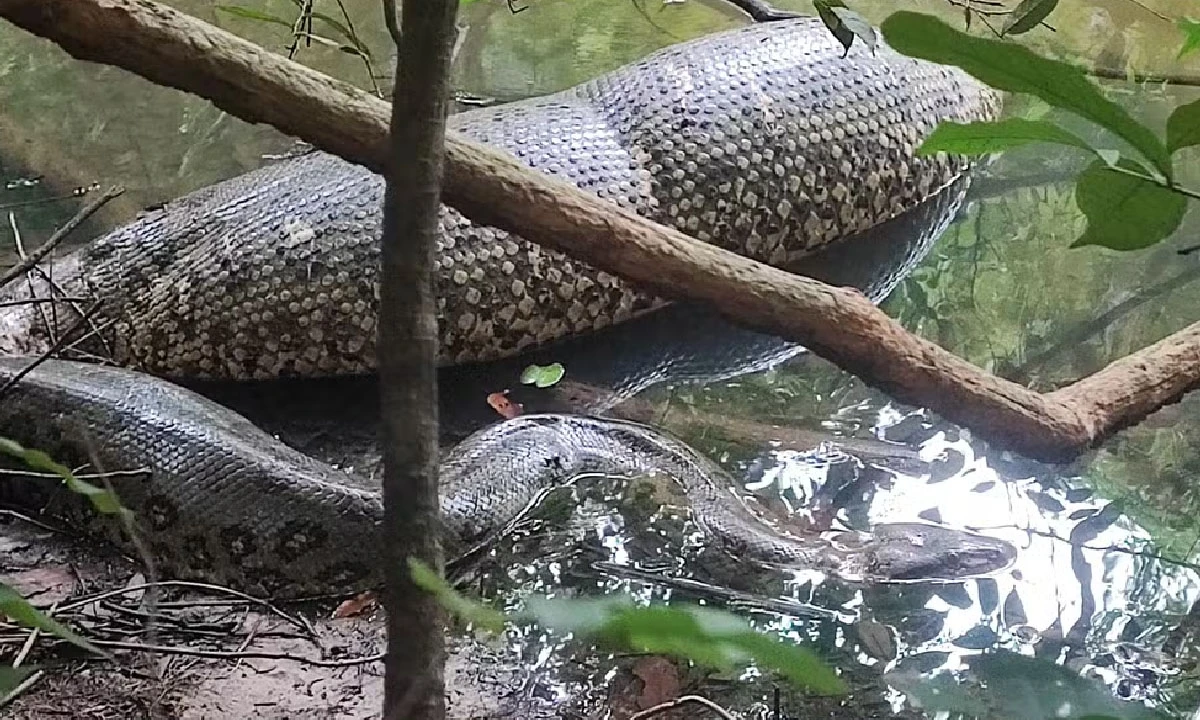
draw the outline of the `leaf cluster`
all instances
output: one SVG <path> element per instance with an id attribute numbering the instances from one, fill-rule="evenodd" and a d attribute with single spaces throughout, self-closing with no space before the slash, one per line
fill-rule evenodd
<path id="1" fill-rule="evenodd" d="M 951 153 L 974 156 L 991 154 L 1035 143 L 1066 146 L 1094 158 L 1076 180 L 1076 204 L 1087 219 L 1087 228 L 1072 246 L 1099 245 L 1121 251 L 1145 248 L 1168 238 L 1181 225 L 1190 198 L 1200 198 L 1200 193 L 1177 184 L 1175 174 L 1179 152 L 1200 144 L 1200 100 L 1178 107 L 1168 119 L 1165 140 L 1136 120 L 1122 107 L 1106 97 L 1080 68 L 1064 62 L 1045 58 L 1018 44 L 1001 39 L 972 36 L 933 17 L 903 10 L 888 17 L 880 28 L 891 47 L 906 55 L 960 68 L 995 89 L 1034 96 L 1054 108 L 1068 112 L 1103 129 L 1114 147 L 1096 147 L 1052 120 L 1015 118 L 967 123 L 943 122 L 918 149 L 920 154 Z"/>

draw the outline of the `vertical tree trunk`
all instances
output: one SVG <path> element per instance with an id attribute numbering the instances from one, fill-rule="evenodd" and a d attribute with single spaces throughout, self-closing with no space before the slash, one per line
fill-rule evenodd
<path id="1" fill-rule="evenodd" d="M 404 0 L 391 126 L 392 146 L 385 203 L 378 351 L 383 419 L 386 586 L 384 602 L 387 615 L 388 649 L 386 664 L 384 715 L 385 720 L 441 720 L 445 717 L 443 611 L 432 596 L 415 587 L 409 574 L 407 560 L 411 556 L 442 572 L 443 561 L 439 533 L 439 504 L 437 482 L 437 411 L 436 358 L 438 342 L 432 269 L 439 213 L 450 68 L 458 0 Z"/>

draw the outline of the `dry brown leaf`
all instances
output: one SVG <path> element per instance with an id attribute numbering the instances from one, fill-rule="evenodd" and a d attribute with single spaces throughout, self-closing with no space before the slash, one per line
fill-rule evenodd
<path id="1" fill-rule="evenodd" d="M 339 605 L 332 614 L 332 617 L 338 619 L 359 616 L 366 614 L 375 610 L 378 605 L 378 594 L 374 591 L 365 591 L 352 598 L 346 600 Z"/>
<path id="2" fill-rule="evenodd" d="M 632 668 L 632 673 L 642 680 L 642 688 L 637 698 L 637 704 L 641 710 L 666 703 L 679 697 L 682 690 L 678 669 L 671 661 L 661 656 L 647 656 L 638 660 Z"/>
<path id="3" fill-rule="evenodd" d="M 522 414 L 523 410 L 523 406 L 519 403 L 511 401 L 508 397 L 508 391 L 492 393 L 487 397 L 488 404 L 499 414 L 507 419 L 511 419 Z"/>

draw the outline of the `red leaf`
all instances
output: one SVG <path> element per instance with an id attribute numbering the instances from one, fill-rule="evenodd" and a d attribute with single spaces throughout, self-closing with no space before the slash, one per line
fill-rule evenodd
<path id="1" fill-rule="evenodd" d="M 332 618 L 345 618 L 363 615 L 374 610 L 378 605 L 378 595 L 373 591 L 366 591 L 341 603 L 332 614 Z"/>
<path id="2" fill-rule="evenodd" d="M 503 392 L 491 393 L 487 398 L 488 404 L 499 414 L 507 419 L 511 419 L 522 414 L 523 410 L 523 406 L 510 400 L 507 395 L 507 390 Z"/>

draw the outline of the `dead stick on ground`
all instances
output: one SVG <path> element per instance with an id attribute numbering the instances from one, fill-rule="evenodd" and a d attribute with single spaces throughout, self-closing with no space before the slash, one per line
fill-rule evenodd
<path id="1" fill-rule="evenodd" d="M 707 302 L 739 325 L 794 340 L 903 402 L 926 407 L 997 445 L 1039 460 L 1067 461 L 1166 404 L 1174 402 L 1200 382 L 1200 322 L 1055 393 L 1043 395 L 997 377 L 908 332 L 859 293 L 778 270 L 696 240 L 521 165 L 516 159 L 453 132 L 447 134 L 443 200 L 478 222 L 515 232 L 528 240 L 561 251 L 628 280 L 661 297 Z M 385 171 L 389 155 L 389 107 L 384 101 L 151 0 L 0 0 L 0 17 L 54 41 L 78 58 L 121 66 L 158 83 L 200 95 L 243 120 L 266 123 L 377 172 Z"/>
<path id="2" fill-rule="evenodd" d="M 69 221 L 60 228 L 42 245 L 18 265 L 7 271 L 0 279 L 0 287 L 4 287 L 13 280 L 23 275 L 34 267 L 86 220 L 106 203 L 122 194 L 125 189 L 113 186 L 77 212 Z"/>
<path id="3" fill-rule="evenodd" d="M 687 695 L 668 701 L 631 715 L 629 720 L 645 720 L 664 713 L 670 710 L 689 704 L 697 704 L 706 708 L 724 720 L 737 720 L 737 716 L 710 700 L 701 696 L 693 695 Z"/>
<path id="4" fill-rule="evenodd" d="M 260 605 L 303 631 L 310 640 L 317 640 L 317 634 L 312 625 L 300 616 L 294 616 L 285 612 L 267 600 L 261 599 L 234 589 L 212 584 L 187 581 L 168 580 L 151 583 L 142 583 L 103 592 L 99 594 L 82 598 L 60 607 L 57 611 L 60 615 L 99 601 L 118 596 L 147 590 L 153 587 L 163 588 L 174 587 L 226 594 L 248 603 Z"/>
<path id="5" fill-rule="evenodd" d="M 186 647 L 164 646 L 119 641 L 89 640 L 95 646 L 160 654 L 189 656 L 212 659 L 240 660 L 249 659 L 262 659 L 285 660 L 318 667 L 333 668 L 350 667 L 381 662 L 385 656 L 381 653 L 335 660 L 325 660 L 278 652 L 248 651 L 212 651 Z"/>

